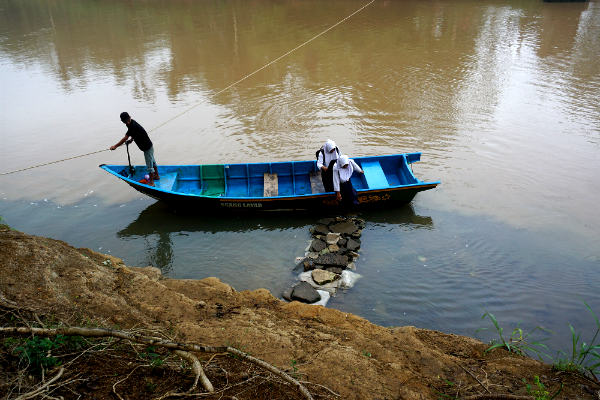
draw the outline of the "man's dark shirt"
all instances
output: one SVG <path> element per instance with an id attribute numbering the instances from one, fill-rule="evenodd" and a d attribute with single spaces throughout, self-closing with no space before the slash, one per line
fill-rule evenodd
<path id="1" fill-rule="evenodd" d="M 126 135 L 132 138 L 141 151 L 147 151 L 152 147 L 152 143 L 143 127 L 138 123 L 135 120 L 131 119 Z"/>

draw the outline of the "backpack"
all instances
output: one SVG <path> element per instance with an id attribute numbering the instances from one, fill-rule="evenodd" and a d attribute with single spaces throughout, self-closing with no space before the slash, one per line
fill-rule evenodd
<path id="1" fill-rule="evenodd" d="M 323 160 L 325 160 L 324 153 L 324 149 L 322 146 L 320 149 L 316 151 L 315 155 L 318 162 L 319 153 L 323 153 Z M 339 148 L 335 147 L 336 153 L 337 151 L 338 156 L 340 156 Z"/>

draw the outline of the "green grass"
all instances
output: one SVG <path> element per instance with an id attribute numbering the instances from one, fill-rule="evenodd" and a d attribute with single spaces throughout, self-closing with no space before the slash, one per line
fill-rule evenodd
<path id="1" fill-rule="evenodd" d="M 9 225 L 4 223 L 3 220 L 3 219 L 0 215 L 0 229 L 4 230 L 5 229 L 11 229 Z"/>
<path id="2" fill-rule="evenodd" d="M 526 385 L 527 393 L 532 396 L 533 396 L 535 400 L 551 400 L 555 398 L 559 394 L 560 394 L 563 388 L 562 383 L 560 388 L 556 392 L 551 395 L 539 378 L 536 374 L 534 377 L 534 383 L 535 387 L 530 384 L 523 378 L 523 381 Z"/>
<path id="3" fill-rule="evenodd" d="M 596 328 L 590 342 L 586 343 L 582 338 L 582 334 L 577 332 L 573 326 L 569 324 L 571 335 L 571 348 L 569 352 L 561 351 L 553 358 L 543 351 L 548 349 L 546 345 L 538 341 L 531 341 L 531 335 L 538 330 L 551 332 L 538 326 L 529 332 L 525 332 L 518 326 L 513 330 L 508 338 L 494 315 L 488 311 L 483 314 L 482 319 L 489 318 L 498 336 L 483 353 L 487 353 L 498 348 L 503 348 L 510 352 L 521 355 L 530 355 L 535 354 L 541 361 L 545 357 L 552 362 L 555 369 L 563 371 L 580 373 L 600 383 L 600 320 L 588 304 L 584 302 L 586 307 L 593 317 L 596 324 Z M 476 331 L 485 330 L 489 328 L 483 328 Z"/>
<path id="4" fill-rule="evenodd" d="M 58 335 L 52 338 L 37 336 L 25 339 L 18 338 L 4 341 L 4 347 L 13 347 L 12 352 L 20 358 L 21 362 L 26 363 L 28 369 L 38 375 L 42 370 L 61 365 L 61 360 L 53 355 L 52 352 L 62 350 L 77 351 L 83 348 L 86 342 L 84 338 L 80 336 L 70 336 Z"/>
<path id="5" fill-rule="evenodd" d="M 596 322 L 596 330 L 589 344 L 583 341 L 581 333 L 577 333 L 571 323 L 569 326 L 571 333 L 571 351 L 568 353 L 560 351 L 554 363 L 554 367 L 558 370 L 574 372 L 578 372 L 593 377 L 597 382 L 600 375 L 600 344 L 596 344 L 600 333 L 600 322 L 597 316 L 588 304 L 584 303 Z"/>
<path id="6" fill-rule="evenodd" d="M 492 323 L 499 337 L 499 340 L 493 340 L 491 346 L 486 349 L 484 353 L 487 353 L 498 348 L 504 348 L 510 352 L 521 355 L 528 355 L 535 354 L 540 360 L 547 355 L 543 350 L 548 350 L 547 346 L 539 341 L 532 341 L 531 338 L 532 334 L 537 331 L 549 331 L 539 326 L 535 328 L 530 332 L 526 332 L 518 326 L 512 330 L 510 336 L 506 337 L 503 330 L 493 313 L 487 312 L 483 314 L 482 319 L 488 318 Z M 484 328 L 476 330 L 478 331 L 485 330 L 489 328 Z"/>

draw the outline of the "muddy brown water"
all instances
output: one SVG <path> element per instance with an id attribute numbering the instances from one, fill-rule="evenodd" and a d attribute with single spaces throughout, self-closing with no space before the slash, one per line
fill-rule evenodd
<path id="1" fill-rule="evenodd" d="M 545 326 L 556 331 L 548 340 L 554 348 L 567 348 L 569 322 L 589 333 L 594 324 L 582 301 L 587 301 L 600 315 L 600 213 L 597 208 L 600 186 L 600 3 L 545 3 L 541 1 L 377 1 L 336 28 L 228 90 L 221 90 L 333 25 L 366 3 L 353 1 L 170 1 L 104 2 L 0 0 L 0 173 L 110 147 L 125 133 L 117 114 L 126 110 L 150 132 L 159 164 L 181 164 L 310 159 L 326 138 L 334 138 L 343 152 L 356 156 L 421 151 L 423 155 L 414 172 L 424 180 L 442 180 L 438 189 L 419 194 L 409 207 L 367 213 L 361 258 L 356 265 L 363 277 L 353 289 L 331 300 L 329 306 L 356 313 L 382 325 L 410 325 L 490 338 L 474 330 L 490 324 L 478 318 L 488 309 L 510 328 L 520 322 L 525 327 Z M 277 294 L 295 279 L 290 267 L 306 246 L 315 216 L 178 217 L 97 169 L 99 163 L 126 163 L 124 148 L 37 169 L 0 177 L 0 215 L 15 228 L 117 255 L 132 265 L 156 264 L 169 276 L 191 278 L 217 276 L 239 289 L 266 287 Z M 141 152 L 132 149 L 133 163 L 143 163 Z"/>

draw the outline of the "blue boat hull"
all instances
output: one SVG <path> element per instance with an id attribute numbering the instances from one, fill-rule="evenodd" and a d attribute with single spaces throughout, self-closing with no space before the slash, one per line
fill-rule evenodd
<path id="1" fill-rule="evenodd" d="M 324 192 L 320 185 L 320 178 L 315 161 L 293 161 L 289 162 L 235 164 L 159 166 L 160 180 L 155 181 L 155 187 L 138 182 L 145 175 L 145 166 L 135 166 L 133 175 L 125 165 L 100 165 L 101 168 L 123 180 L 138 191 L 179 209 L 189 209 L 198 211 L 227 210 L 261 211 L 265 210 L 313 210 L 337 208 L 339 205 L 333 192 Z M 435 188 L 440 182 L 424 182 L 417 179 L 408 165 L 420 160 L 420 153 L 405 154 L 371 157 L 358 157 L 353 159 L 365 170 L 364 174 L 353 173 L 352 182 L 358 194 L 359 208 L 377 207 L 409 203 L 418 192 Z"/>

